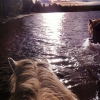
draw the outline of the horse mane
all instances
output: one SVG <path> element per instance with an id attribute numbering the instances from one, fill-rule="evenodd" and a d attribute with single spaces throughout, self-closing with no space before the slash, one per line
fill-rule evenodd
<path id="1" fill-rule="evenodd" d="M 78 100 L 75 94 L 74 94 L 61 83 L 58 78 L 50 69 L 50 65 L 47 63 L 42 61 L 38 61 L 26 59 L 27 60 L 23 60 L 17 61 L 17 65 L 16 65 L 14 70 L 13 71 L 13 75 L 11 77 L 11 83 L 10 83 L 12 87 L 12 96 L 10 100 Z"/>

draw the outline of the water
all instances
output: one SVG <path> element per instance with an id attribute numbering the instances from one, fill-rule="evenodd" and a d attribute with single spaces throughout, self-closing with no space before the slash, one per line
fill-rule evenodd
<path id="1" fill-rule="evenodd" d="M 5 91 L 1 94 L 9 93 L 8 88 L 9 88 L 8 83 L 9 83 L 8 79 L 11 74 L 11 72 L 7 59 L 8 57 L 12 57 L 13 59 L 18 60 L 24 58 L 40 58 L 47 59 L 49 63 L 51 63 L 53 70 L 58 76 L 63 83 L 69 88 L 71 88 L 74 93 L 76 93 L 81 100 L 99 100 L 99 96 L 98 98 L 99 93 L 97 85 L 98 83 L 98 79 L 100 71 L 99 63 L 100 59 L 99 55 L 100 53 L 100 46 L 99 44 L 95 44 L 89 43 L 89 36 L 87 28 L 88 26 L 88 20 L 91 19 L 95 19 L 100 18 L 100 12 L 94 11 L 96 12 L 79 12 L 57 13 L 35 13 L 28 16 L 19 16 L 16 18 L 9 21 L 1 26 L 0 27 L 0 71 L 1 69 L 0 75 L 2 75 L 1 81 L 1 88 L 6 86 L 2 86 L 2 83 L 6 84 L 7 88 L 3 89 L 0 89 L 0 91 Z"/>

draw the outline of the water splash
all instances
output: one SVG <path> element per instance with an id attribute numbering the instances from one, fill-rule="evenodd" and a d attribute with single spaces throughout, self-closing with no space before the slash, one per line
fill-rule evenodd
<path id="1" fill-rule="evenodd" d="M 90 42 L 88 37 L 83 44 L 83 49 L 87 49 L 90 45 Z"/>
<path id="2" fill-rule="evenodd" d="M 96 52 L 96 53 L 100 51 L 100 44 L 96 43 L 98 44 L 91 43 L 88 37 L 85 42 L 83 44 L 83 49 L 86 50 L 87 49 L 91 51 Z"/>

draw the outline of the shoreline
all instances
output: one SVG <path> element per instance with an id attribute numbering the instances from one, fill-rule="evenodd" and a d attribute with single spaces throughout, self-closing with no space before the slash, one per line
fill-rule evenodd
<path id="1" fill-rule="evenodd" d="M 89 12 L 94 11 L 94 12 L 99 10 L 94 10 L 86 11 L 88 10 L 84 11 L 86 10 L 82 11 L 73 11 L 61 12 L 57 11 L 59 12 L 33 12 L 29 14 L 20 14 L 13 17 L 4 18 L 0 18 L 0 25 L 2 25 L 6 23 L 10 20 L 17 19 L 24 17 L 26 17 L 34 14 L 35 13 L 61 13 L 74 12 Z"/>
<path id="2" fill-rule="evenodd" d="M 5 19 L 0 19 L 0 25 L 7 23 L 10 19 L 11 20 L 16 19 L 28 16 L 35 14 L 33 13 L 29 14 L 20 14 L 13 17 L 3 18 Z"/>

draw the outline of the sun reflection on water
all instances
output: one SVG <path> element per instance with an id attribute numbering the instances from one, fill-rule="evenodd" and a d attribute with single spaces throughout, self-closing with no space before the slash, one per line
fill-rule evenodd
<path id="1" fill-rule="evenodd" d="M 50 44 L 51 44 L 53 45 L 49 47 L 47 48 L 44 49 L 47 51 L 50 55 L 50 53 L 55 54 L 57 54 L 57 47 L 61 45 L 61 41 L 60 38 L 61 32 L 60 31 L 62 28 L 62 22 L 64 13 L 45 13 L 47 14 L 43 14 L 42 19 L 43 17 L 43 25 L 45 28 L 45 36 L 47 40 Z M 48 49 L 48 48 L 49 48 L 49 52 Z"/>
<path id="2" fill-rule="evenodd" d="M 60 41 L 59 37 L 60 39 L 59 35 L 60 36 L 61 33 L 60 32 L 61 27 L 62 29 L 61 25 L 62 27 L 61 23 L 62 25 L 63 15 L 65 14 L 61 13 L 50 13 L 43 15 L 44 25 L 46 26 L 50 26 L 46 28 L 48 28 L 46 31 L 46 35 L 50 37 L 48 38 L 53 41 L 54 40 L 56 40 L 57 43 L 58 39 Z"/>

